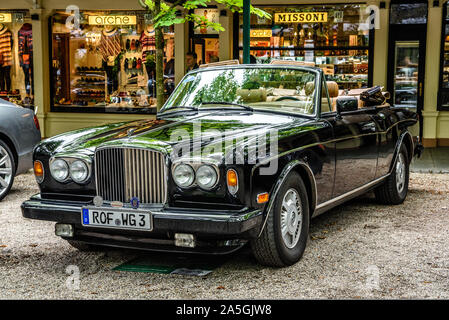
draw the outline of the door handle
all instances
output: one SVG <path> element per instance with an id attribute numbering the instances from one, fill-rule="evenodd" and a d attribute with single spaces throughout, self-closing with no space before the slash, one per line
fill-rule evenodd
<path id="1" fill-rule="evenodd" d="M 422 88 L 423 86 L 422 82 L 419 82 L 419 97 L 422 97 Z"/>

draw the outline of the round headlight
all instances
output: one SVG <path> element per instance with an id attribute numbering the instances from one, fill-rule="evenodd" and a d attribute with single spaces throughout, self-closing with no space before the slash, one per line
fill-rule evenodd
<path id="1" fill-rule="evenodd" d="M 209 165 L 201 165 L 197 170 L 196 175 L 196 179 L 197 183 L 201 188 L 206 189 L 210 189 L 216 184 L 217 180 L 217 174 L 215 169 Z"/>
<path id="2" fill-rule="evenodd" d="M 173 172 L 173 177 L 176 184 L 181 187 L 186 188 L 184 187 L 189 187 L 194 182 L 195 176 L 193 168 L 189 165 L 185 164 L 180 164 L 175 167 L 175 168 Z"/>
<path id="3" fill-rule="evenodd" d="M 72 179 L 77 183 L 81 183 L 85 181 L 88 177 L 89 171 L 87 166 L 84 161 L 79 160 L 75 160 L 70 166 L 70 174 Z"/>
<path id="4" fill-rule="evenodd" d="M 67 162 L 61 159 L 57 159 L 50 164 L 50 170 L 52 177 L 56 180 L 60 182 L 63 182 L 68 178 L 69 174 L 69 168 Z"/>

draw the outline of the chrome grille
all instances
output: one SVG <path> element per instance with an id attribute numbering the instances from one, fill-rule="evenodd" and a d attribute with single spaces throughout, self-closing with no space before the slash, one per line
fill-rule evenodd
<path id="1" fill-rule="evenodd" d="M 165 203 L 167 190 L 166 177 L 166 168 L 164 155 L 159 152 L 149 150 L 129 148 L 103 148 L 96 151 L 95 158 L 96 182 L 97 194 L 107 201 L 113 201 L 128 202 L 134 197 L 138 197 L 141 203 Z"/>

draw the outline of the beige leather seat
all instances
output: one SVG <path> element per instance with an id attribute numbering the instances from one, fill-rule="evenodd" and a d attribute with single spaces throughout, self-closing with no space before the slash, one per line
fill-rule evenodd
<path id="1" fill-rule="evenodd" d="M 339 93 L 339 88 L 337 83 L 333 81 L 326 81 L 327 84 L 330 102 L 332 108 L 329 108 L 329 104 L 328 100 L 324 91 L 322 91 L 322 103 L 321 108 L 322 112 L 326 112 L 328 110 L 336 111 L 336 98 L 338 97 Z M 306 95 L 309 95 L 313 93 L 314 87 L 314 82 L 308 82 L 305 87 L 305 91 Z"/>

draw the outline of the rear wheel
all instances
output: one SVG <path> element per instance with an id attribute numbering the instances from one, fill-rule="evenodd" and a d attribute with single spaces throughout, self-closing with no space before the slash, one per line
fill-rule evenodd
<path id="1" fill-rule="evenodd" d="M 11 151 L 7 144 L 0 140 L 0 201 L 7 195 L 13 185 L 15 173 L 15 164 L 12 152 Z"/>
<path id="2" fill-rule="evenodd" d="M 401 144 L 401 147 L 392 171 L 390 175 L 382 185 L 375 189 L 375 195 L 377 201 L 383 204 L 399 204 L 403 203 L 406 197 L 408 192 L 409 176 L 409 163 L 410 163 L 407 150 L 405 146 Z"/>
<path id="3" fill-rule="evenodd" d="M 277 195 L 272 209 L 269 213 L 265 227 L 260 237 L 251 241 L 252 250 L 254 255 L 259 262 L 264 265 L 276 267 L 283 267 L 292 265 L 300 260 L 304 252 L 308 238 L 309 226 L 309 209 L 307 193 L 304 183 L 298 173 L 294 172 L 289 174 Z"/>

